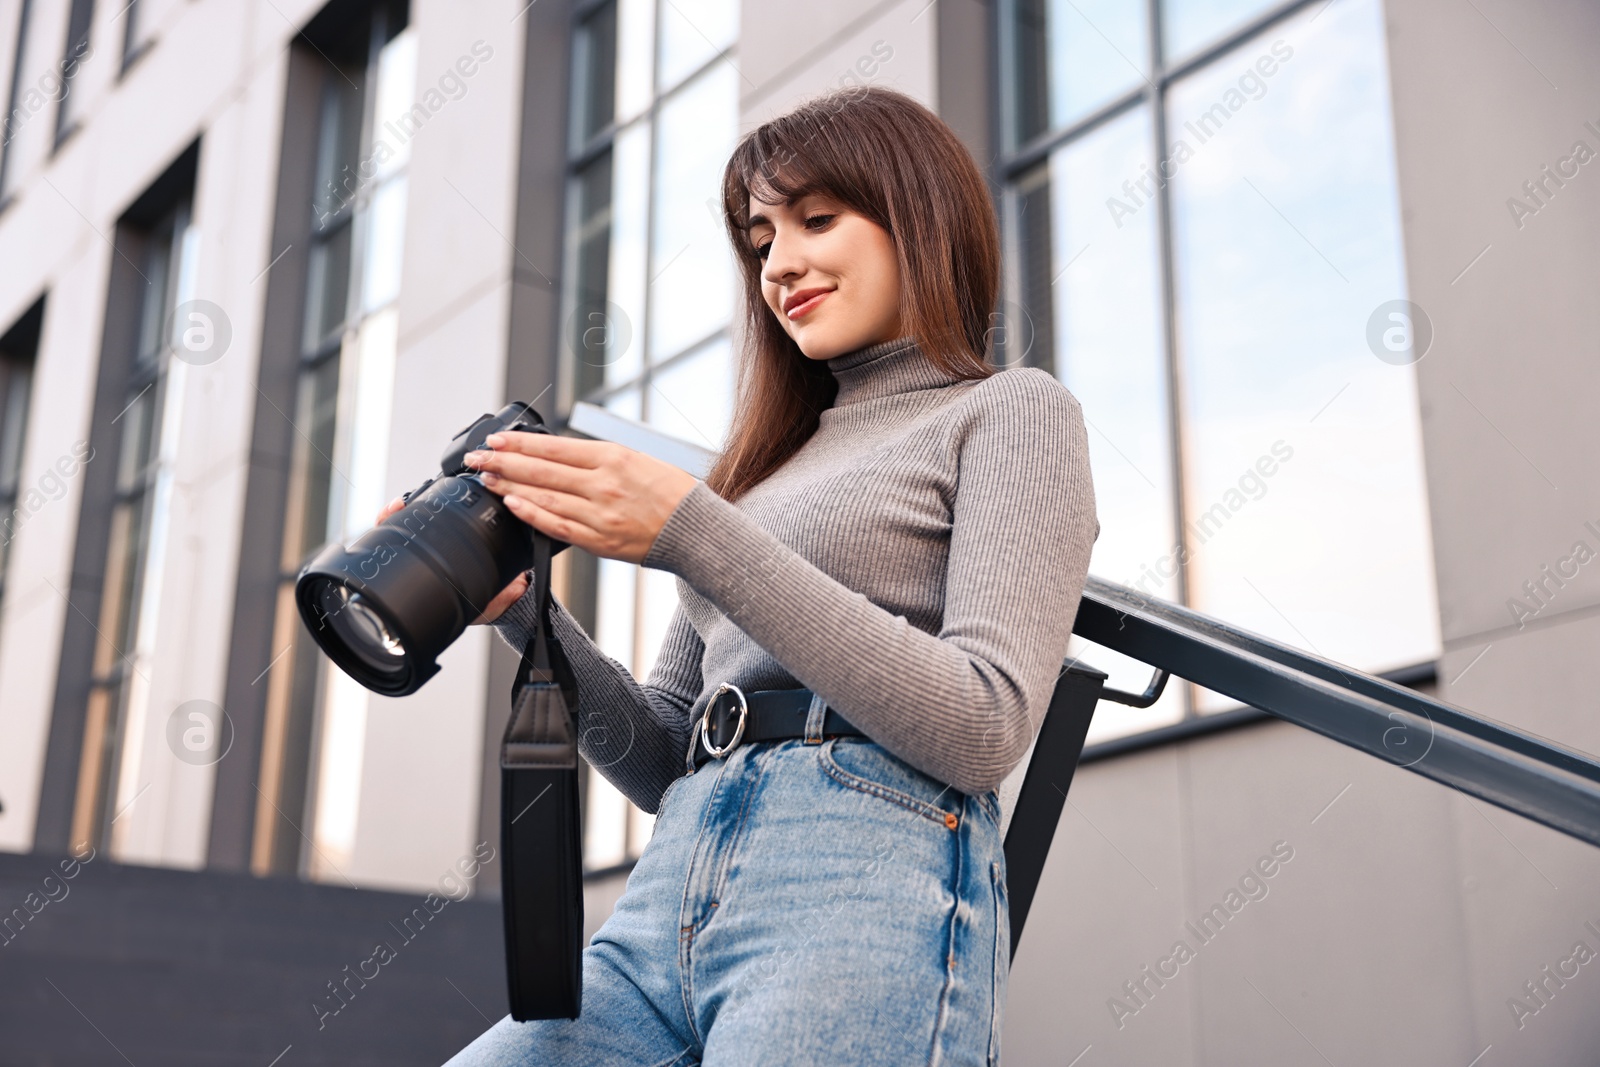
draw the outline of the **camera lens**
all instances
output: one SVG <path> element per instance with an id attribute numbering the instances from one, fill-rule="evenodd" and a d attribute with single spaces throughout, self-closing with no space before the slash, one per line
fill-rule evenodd
<path id="1" fill-rule="evenodd" d="M 502 428 L 544 433 L 541 419 L 525 404 L 511 404 L 495 415 L 484 415 L 454 436 L 441 461 L 441 473 L 409 494 L 404 507 L 348 543 L 330 542 L 301 571 L 295 589 L 297 607 L 311 636 L 340 669 L 367 688 L 390 697 L 413 693 L 439 670 L 438 657 L 513 579 L 533 563 L 534 531 L 511 513 L 500 497 L 489 491 L 463 461 L 464 453 L 480 447 L 487 435 Z M 567 545 L 552 541 L 552 553 Z"/>
<path id="2" fill-rule="evenodd" d="M 404 667 L 405 649 L 376 610 L 364 600 L 361 594 L 332 582 L 323 582 L 315 598 L 324 617 L 349 650 L 367 666 L 379 674 L 393 676 L 400 674 Z"/>

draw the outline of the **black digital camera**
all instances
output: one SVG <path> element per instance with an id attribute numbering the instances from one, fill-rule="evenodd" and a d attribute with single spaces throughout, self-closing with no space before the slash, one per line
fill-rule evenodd
<path id="1" fill-rule="evenodd" d="M 532 565 L 535 538 L 546 536 L 516 517 L 499 496 L 485 488 L 476 471 L 464 464 L 466 453 L 482 449 L 489 434 L 508 431 L 550 433 L 539 414 L 526 404 L 511 403 L 493 415 L 484 414 L 455 435 L 442 456 L 440 472 L 404 496 L 405 506 L 348 544 L 330 543 L 305 566 L 297 578 L 295 593 L 299 613 L 317 644 L 339 668 L 371 691 L 395 697 L 413 693 L 438 672 L 437 658 L 514 578 Z M 550 538 L 552 555 L 568 545 Z"/>

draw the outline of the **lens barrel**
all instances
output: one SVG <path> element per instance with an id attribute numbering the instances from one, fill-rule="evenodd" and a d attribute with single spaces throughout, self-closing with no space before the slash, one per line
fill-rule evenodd
<path id="1" fill-rule="evenodd" d="M 296 583 L 296 604 L 313 638 L 334 663 L 369 690 L 394 697 L 413 693 L 439 670 L 437 658 L 515 577 L 531 565 L 534 530 L 512 515 L 499 496 L 487 490 L 475 475 L 446 475 L 431 482 L 395 514 L 348 544 L 330 544 L 303 569 Z"/>

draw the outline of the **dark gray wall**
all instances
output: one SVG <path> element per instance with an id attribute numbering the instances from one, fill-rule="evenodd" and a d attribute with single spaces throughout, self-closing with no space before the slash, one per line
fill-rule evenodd
<path id="1" fill-rule="evenodd" d="M 128 1063 L 169 1067 L 266 1067 L 282 1054 L 280 1067 L 318 1064 L 437 1067 L 506 1012 L 500 908 L 474 900 L 424 905 L 424 893 L 398 894 L 230 874 L 113 866 L 108 856 L 95 857 L 63 880 L 60 856 L 0 854 L 0 920 L 12 919 L 0 935 L 0 1062 L 10 1067 L 69 1067 Z M 375 976 L 363 984 L 352 978 L 337 1014 L 320 1014 L 312 1005 L 329 995 L 328 982 L 346 979 L 346 969 Z M 381 941 L 393 952 L 387 962 L 367 963 Z M 431 917 L 403 925 L 418 907 Z M 12 913 L 38 908 L 25 922 Z M 484 877 L 497 877 L 492 862 Z"/>
<path id="2" fill-rule="evenodd" d="M 998 117 L 993 69 L 996 4 L 973 0 L 946 0 L 937 6 L 936 70 L 937 106 L 940 117 L 957 132 L 991 181 L 997 197 L 1000 183 L 993 171 L 997 150 Z"/>

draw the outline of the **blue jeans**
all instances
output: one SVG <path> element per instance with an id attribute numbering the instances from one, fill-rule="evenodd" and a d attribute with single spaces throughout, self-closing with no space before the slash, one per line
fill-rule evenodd
<path id="1" fill-rule="evenodd" d="M 586 1065 L 996 1064 L 1009 959 L 1009 920 L 997 795 L 967 796 L 928 777 L 863 737 L 808 743 L 800 739 L 744 745 L 671 784 L 662 800 L 652 835 L 613 913 L 583 952 L 582 1014 L 577 1020 L 500 1021 L 450 1061 L 448 1067 L 482 1067 L 569 1063 Z"/>

